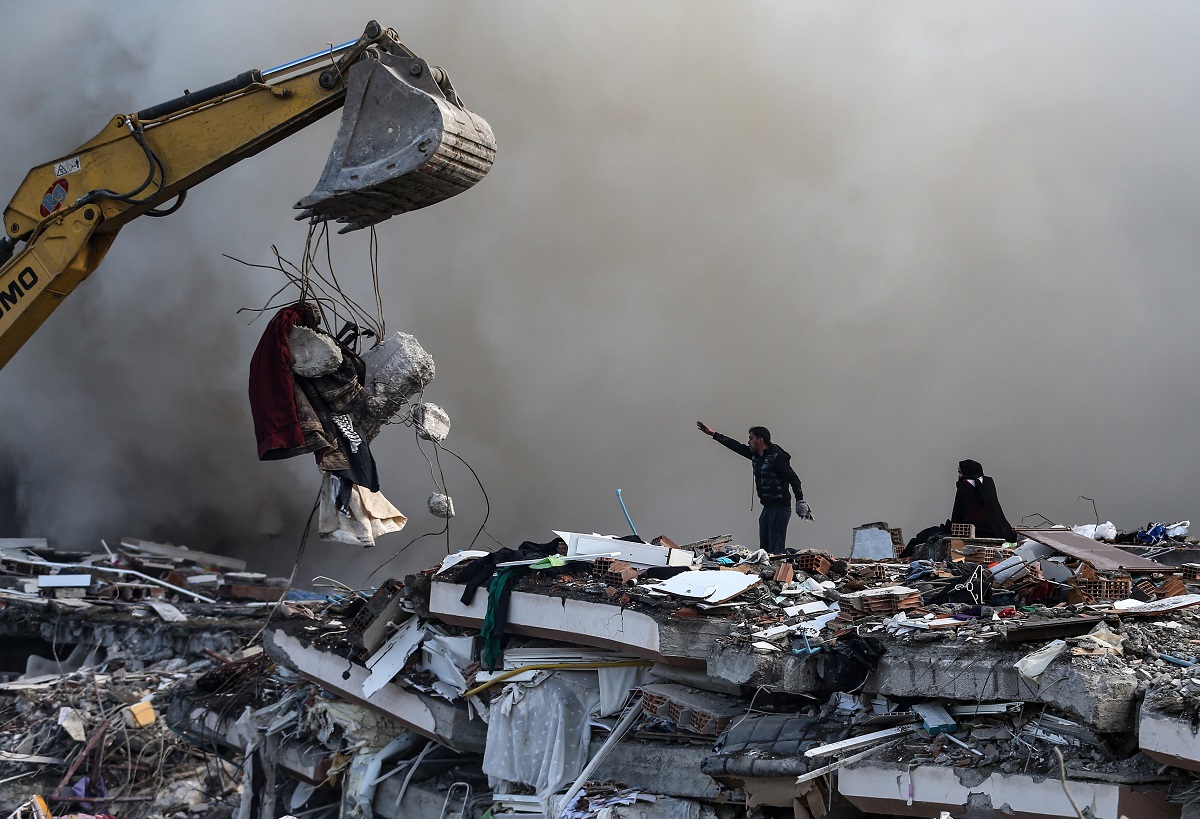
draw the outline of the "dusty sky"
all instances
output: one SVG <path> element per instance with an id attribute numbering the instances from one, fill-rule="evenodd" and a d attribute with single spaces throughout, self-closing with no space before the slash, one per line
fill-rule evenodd
<path id="1" fill-rule="evenodd" d="M 273 3 L 67 2 L 6 7 L 0 65 L 12 79 L 1 98 L 0 191 L 14 191 L 29 167 L 67 154 L 117 114 L 355 38 L 371 17 L 397 29 L 409 48 L 448 71 L 465 102 L 492 123 L 501 150 L 492 174 L 467 194 L 379 228 L 388 329 L 413 333 L 438 363 L 427 398 L 448 409 L 453 425 L 448 444 L 475 468 L 492 506 L 487 530 L 506 545 L 549 539 L 551 529 L 628 533 L 614 490 L 620 487 L 639 534 L 688 541 L 726 532 L 751 545 L 757 537 L 748 464 L 696 432 L 696 419 L 736 437 L 763 423 L 793 455 L 816 521 L 792 524 L 789 545 L 847 553 L 854 525 L 882 519 L 910 534 L 949 516 L 957 460 L 976 458 L 995 479 L 1011 521 L 1039 512 L 1060 523 L 1092 522 L 1090 496 L 1119 529 L 1200 515 L 1197 416 L 1200 154 L 1200 8 L 1192 3 L 1107 3 L 607 2 Z M 105 261 L 0 374 L 0 535 L 45 536 L 62 548 L 87 549 L 126 535 L 237 553 L 271 574 L 290 572 L 319 478 L 310 460 L 258 463 L 245 393 L 248 360 L 264 325 L 235 310 L 260 304 L 284 282 L 223 257 L 269 262 L 271 245 L 298 259 L 306 236 L 290 207 L 315 185 L 337 125 L 336 115 L 199 186 L 176 216 L 128 225 Z M 374 445 L 386 495 L 413 520 L 368 554 L 311 540 L 297 578 L 327 573 L 355 586 L 415 536 L 441 527 L 424 509 L 432 476 L 408 429 L 391 428 Z M 485 498 L 469 471 L 443 454 L 446 481 L 459 513 L 447 535 L 421 539 L 372 580 L 422 567 L 471 541 L 483 517 Z M 336 237 L 335 264 L 349 291 L 370 302 L 366 233 Z"/>

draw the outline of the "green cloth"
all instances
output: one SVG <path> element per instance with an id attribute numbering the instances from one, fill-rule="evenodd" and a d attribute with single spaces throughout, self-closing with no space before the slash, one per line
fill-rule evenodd
<path id="1" fill-rule="evenodd" d="M 503 640 L 511 589 L 527 569 L 522 566 L 511 566 L 499 570 L 491 579 L 489 585 L 488 606 L 481 630 L 483 644 L 481 658 L 487 671 L 497 671 L 503 655 Z"/>
<path id="2" fill-rule="evenodd" d="M 530 565 L 530 568 L 537 570 L 560 567 L 566 565 L 567 561 L 566 557 L 557 554 L 553 554 L 541 560 L 537 561 Z"/>

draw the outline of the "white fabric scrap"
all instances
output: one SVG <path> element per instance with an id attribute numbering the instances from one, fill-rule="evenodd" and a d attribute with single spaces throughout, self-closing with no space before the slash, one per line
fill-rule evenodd
<path id="1" fill-rule="evenodd" d="M 357 485 L 353 487 L 347 506 L 348 516 L 339 510 L 336 502 L 338 477 L 325 473 L 322 480 L 319 511 L 319 535 L 322 540 L 366 547 L 373 547 L 377 538 L 385 534 L 402 530 L 408 519 L 381 494 Z"/>
<path id="2" fill-rule="evenodd" d="M 589 716 L 599 708 L 600 697 L 596 675 L 588 672 L 557 672 L 533 687 L 512 685 L 491 707 L 482 769 L 489 777 L 490 788 L 497 793 L 507 783 L 523 783 L 534 787 L 543 810 L 548 814 L 552 797 L 557 790 L 575 779 L 589 761 L 590 725 Z"/>
<path id="3" fill-rule="evenodd" d="M 1042 648 L 1026 655 L 1014 665 L 1022 677 L 1035 683 L 1052 661 L 1063 653 L 1067 648 L 1067 643 L 1062 640 L 1054 640 Z"/>
<path id="4" fill-rule="evenodd" d="M 651 680 L 648 666 L 630 666 L 628 667 L 613 667 L 597 669 L 601 704 L 599 715 L 605 717 L 620 713 L 629 697 L 631 690 Z"/>

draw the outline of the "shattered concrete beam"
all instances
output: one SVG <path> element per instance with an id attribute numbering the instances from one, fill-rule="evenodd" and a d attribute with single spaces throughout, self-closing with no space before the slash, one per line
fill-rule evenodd
<path id="1" fill-rule="evenodd" d="M 591 778 L 598 781 L 618 781 L 646 792 L 681 798 L 739 802 L 744 800 L 744 793 L 723 788 L 713 779 L 701 771 L 701 762 L 713 753 L 710 746 L 668 742 L 642 741 L 628 738 L 614 745 Z M 589 753 L 589 759 L 598 751 L 603 742 L 601 738 L 592 742 Z"/>
<path id="2" fill-rule="evenodd" d="M 1046 817 L 1078 817 L 1059 778 L 995 773 L 987 777 L 981 770 L 929 765 L 912 767 L 905 763 L 866 761 L 841 769 L 837 790 L 855 806 L 865 812 L 901 816 L 930 817 L 943 811 L 955 816 L 1000 816 L 1013 819 L 1042 819 Z M 1181 806 L 1165 803 L 1163 792 L 1137 791 L 1128 785 L 1068 778 L 1067 785 L 1075 802 L 1097 819 L 1118 819 L 1123 816 L 1145 819 L 1179 819 Z"/>
<path id="3" fill-rule="evenodd" d="M 1138 740 L 1141 751 L 1158 762 L 1192 771 L 1200 771 L 1200 743 L 1191 720 L 1157 711 L 1143 704 L 1139 715 Z"/>
<path id="4" fill-rule="evenodd" d="M 238 722 L 238 718 L 223 715 L 195 701 L 182 701 L 177 699 L 172 702 L 166 718 L 171 727 L 209 745 L 220 745 L 233 751 L 235 756 L 244 753 L 248 743 L 254 739 L 253 733 L 248 734 Z M 291 738 L 282 740 L 275 753 L 274 760 L 284 771 L 313 785 L 319 785 L 326 781 L 332 762 L 332 751 Z"/>
<path id="5" fill-rule="evenodd" d="M 690 619 L 663 617 L 663 623 L 648 614 L 610 603 L 513 591 L 511 595 L 506 632 L 617 650 L 673 664 L 702 665 L 719 638 L 728 634 L 729 622 L 721 619 L 696 618 Z M 431 585 L 429 608 L 432 615 L 449 624 L 480 628 L 487 611 L 487 595 L 477 592 L 471 606 L 461 603 L 463 586 L 435 580 Z"/>
<path id="6" fill-rule="evenodd" d="M 401 787 L 405 780 L 403 775 L 391 777 L 378 784 L 372 806 L 374 816 L 386 819 L 411 819 L 415 817 L 432 817 L 444 815 L 442 810 L 447 806 L 450 784 L 439 777 L 421 782 L 419 777 L 409 782 L 408 787 L 401 794 Z M 473 789 L 469 795 L 458 791 L 453 795 L 457 798 L 448 806 L 455 809 L 464 801 L 478 809 L 490 804 L 490 793 Z M 467 811 L 463 816 L 475 816 L 475 812 Z"/>
<path id="7" fill-rule="evenodd" d="M 456 705 L 440 699 L 409 691 L 394 683 L 387 683 L 368 700 L 363 693 L 363 685 L 371 671 L 360 665 L 347 662 L 345 657 L 308 645 L 278 628 L 264 633 L 264 647 L 273 661 L 290 668 L 324 689 L 384 715 L 411 730 L 459 752 L 482 752 L 486 742 L 486 727 L 480 719 L 471 719 L 468 704 Z"/>
<path id="8" fill-rule="evenodd" d="M 972 651 L 956 645 L 906 645 L 886 653 L 864 684 L 864 691 L 895 697 L 920 697 L 970 703 L 1013 700 L 1044 703 L 1080 720 L 1101 732 L 1124 732 L 1132 729 L 1136 678 L 1131 675 L 1108 674 L 1082 668 L 1065 661 L 1051 664 L 1036 684 L 1021 677 L 1013 666 L 1026 651 L 991 645 Z M 708 662 L 708 673 L 742 685 L 770 685 L 777 690 L 792 693 L 805 693 L 821 688 L 815 659 L 778 653 L 763 654 L 746 647 L 726 646 L 716 649 Z"/>

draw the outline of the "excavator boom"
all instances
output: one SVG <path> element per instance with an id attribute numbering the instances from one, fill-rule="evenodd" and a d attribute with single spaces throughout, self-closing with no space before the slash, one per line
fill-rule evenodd
<path id="1" fill-rule="evenodd" d="M 115 116 L 100 133 L 67 155 L 31 170 L 4 211 L 4 237 L 0 239 L 0 368 L 7 362 L 68 294 L 99 265 L 119 229 L 141 215 L 164 216 L 178 208 L 190 187 L 282 140 L 345 105 L 341 126 L 317 188 L 295 206 L 304 212 L 297 218 L 344 223 L 342 232 L 372 225 L 397 214 L 431 205 L 467 189 L 488 173 L 495 155 L 495 141 L 488 123 L 463 107 L 444 72 L 415 56 L 390 31 L 371 21 L 360 39 L 266 71 L 247 71 L 233 79 L 138 112 Z"/>

